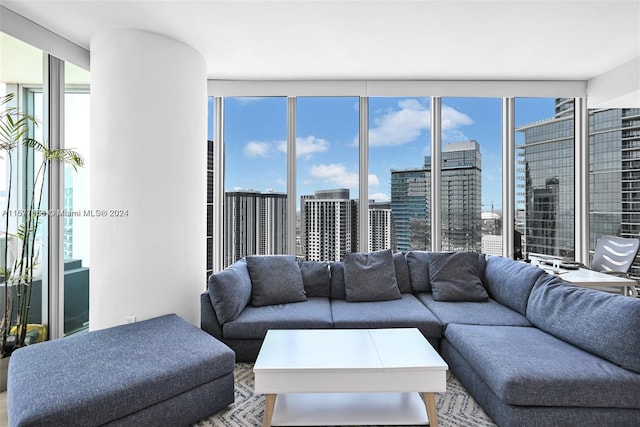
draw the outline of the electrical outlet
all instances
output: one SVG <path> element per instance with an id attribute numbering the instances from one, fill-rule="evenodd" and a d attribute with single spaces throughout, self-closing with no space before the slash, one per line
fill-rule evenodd
<path id="1" fill-rule="evenodd" d="M 135 323 L 136 321 L 136 317 L 134 316 L 126 316 L 125 318 L 125 322 L 128 323 Z"/>

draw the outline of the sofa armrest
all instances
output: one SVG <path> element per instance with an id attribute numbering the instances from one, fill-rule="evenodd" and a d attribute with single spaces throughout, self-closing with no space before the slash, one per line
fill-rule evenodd
<path id="1" fill-rule="evenodd" d="M 209 291 L 207 290 L 200 295 L 201 315 L 201 329 L 218 339 L 222 339 L 222 327 L 218 321 L 215 311 L 210 298 Z"/>

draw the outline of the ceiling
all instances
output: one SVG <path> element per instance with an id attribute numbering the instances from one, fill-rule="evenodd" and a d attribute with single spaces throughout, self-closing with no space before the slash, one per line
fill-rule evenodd
<path id="1" fill-rule="evenodd" d="M 208 78 L 213 79 L 285 80 L 296 79 L 354 79 L 503 80 L 588 80 L 640 56 L 640 0 L 524 1 L 449 0 L 445 1 L 420 0 L 294 1 L 260 0 L 159 1 L 145 0 L 116 1 L 0 0 L 3 6 L 88 49 L 93 35 L 102 31 L 118 28 L 137 28 L 160 33 L 184 42 L 199 51 L 206 58 Z"/>

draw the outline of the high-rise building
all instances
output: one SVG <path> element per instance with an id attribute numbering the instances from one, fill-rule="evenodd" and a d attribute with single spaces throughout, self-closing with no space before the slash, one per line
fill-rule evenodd
<path id="1" fill-rule="evenodd" d="M 573 99 L 560 98 L 556 101 L 555 116 L 546 120 L 523 126 L 517 130 L 524 133 L 524 143 L 518 147 L 525 167 L 524 185 L 525 189 L 525 251 L 574 257 L 574 153 L 573 120 L 574 106 Z M 594 250 L 597 238 L 608 234 L 626 237 L 640 237 L 640 108 L 628 109 L 589 110 L 589 189 L 590 249 Z M 640 262 L 636 261 L 631 271 L 632 276 L 640 278 Z"/>
<path id="2" fill-rule="evenodd" d="M 475 140 L 445 144 L 442 154 L 441 175 L 442 218 L 442 250 L 481 251 L 481 157 L 479 145 Z M 391 201 L 392 215 L 397 237 L 397 249 L 401 251 L 416 250 L 429 250 L 431 238 L 430 215 L 430 190 L 431 156 L 424 158 L 424 166 L 419 169 L 391 170 Z"/>
<path id="3" fill-rule="evenodd" d="M 524 164 L 524 187 L 525 228 L 524 243 L 526 252 L 530 252 L 569 257 L 574 257 L 574 126 L 572 101 L 561 99 L 556 104 L 556 114 L 554 118 L 519 127 L 517 130 L 524 133 L 524 144 L 518 146 L 519 151 L 518 156 L 524 158 L 517 163 Z"/>
<path id="4" fill-rule="evenodd" d="M 442 170 L 441 174 L 442 186 L 441 194 L 442 200 L 442 250 L 468 251 L 481 251 L 481 231 L 482 227 L 481 210 L 482 206 L 481 195 L 481 155 L 479 145 L 475 140 L 445 144 L 442 154 Z"/>
<path id="5" fill-rule="evenodd" d="M 419 250 L 426 250 L 430 248 L 431 230 L 429 217 L 430 183 L 430 171 L 425 166 L 421 168 L 398 170 L 391 169 L 391 210 L 396 239 L 396 249 L 400 251 Z"/>
<path id="6" fill-rule="evenodd" d="M 286 253 L 286 208 L 287 196 L 283 193 L 268 192 L 264 193 L 248 190 L 225 193 L 224 238 L 224 265 L 229 265 L 241 258 L 248 255 L 274 255 Z"/>
<path id="7" fill-rule="evenodd" d="M 317 190 L 314 195 L 303 195 L 300 202 L 301 214 L 301 243 L 305 260 L 328 261 L 340 261 L 346 253 L 357 252 L 357 244 L 358 240 L 357 231 L 357 200 L 349 200 L 349 189 L 336 189 L 332 190 Z"/>
<path id="8" fill-rule="evenodd" d="M 396 247 L 393 241 L 394 236 L 390 202 L 377 202 L 369 201 L 369 252 L 377 251 Z"/>

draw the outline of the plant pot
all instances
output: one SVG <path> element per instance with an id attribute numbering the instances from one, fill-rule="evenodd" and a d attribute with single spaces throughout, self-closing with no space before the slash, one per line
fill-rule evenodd
<path id="1" fill-rule="evenodd" d="M 0 358 L 0 392 L 4 392 L 8 389 L 7 388 L 8 368 L 10 359 L 10 357 L 3 357 L 5 358 Z"/>

